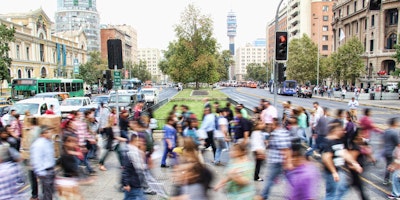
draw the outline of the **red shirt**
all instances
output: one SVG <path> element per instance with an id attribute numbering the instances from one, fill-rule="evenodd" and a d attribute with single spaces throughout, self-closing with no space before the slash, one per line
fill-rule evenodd
<path id="1" fill-rule="evenodd" d="M 54 115 L 55 114 L 53 110 L 47 109 L 49 110 L 46 110 L 45 114 Z"/>

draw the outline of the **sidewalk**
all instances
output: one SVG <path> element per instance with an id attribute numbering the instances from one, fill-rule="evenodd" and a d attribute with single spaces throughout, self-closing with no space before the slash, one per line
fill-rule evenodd
<path id="1" fill-rule="evenodd" d="M 85 200 L 119 200 L 123 199 L 123 193 L 118 191 L 120 175 L 120 170 L 117 158 L 115 153 L 112 153 L 108 158 L 105 164 L 109 171 L 98 171 L 97 181 L 90 185 L 81 186 L 81 191 Z M 157 145 L 153 158 L 154 160 L 154 168 L 151 170 L 154 176 L 164 187 L 168 194 L 170 193 L 173 185 L 172 172 L 172 168 L 159 168 L 162 152 L 161 146 Z M 288 186 L 284 176 L 280 176 L 270 193 L 270 200 L 282 200 L 286 199 Z M 214 181 L 212 185 L 215 185 L 224 175 L 225 167 L 211 165 L 212 151 L 205 151 L 204 155 L 206 164 L 214 173 Z M 227 199 L 222 189 L 221 191 L 215 192 L 210 189 L 210 200 L 223 200 Z M 320 186 L 316 192 L 319 194 L 317 199 L 323 199 L 325 192 L 325 185 L 324 180 L 320 176 L 319 183 Z M 381 193 L 377 193 L 374 191 L 366 189 L 366 194 L 372 199 L 382 199 L 384 198 Z M 357 191 L 354 189 L 350 189 L 344 199 L 359 199 Z M 225 163 L 228 161 L 228 151 L 224 151 L 222 155 L 222 162 Z M 257 191 L 260 192 L 264 186 L 265 182 L 256 182 Z M 151 196 L 147 195 L 147 199 L 152 200 L 164 199 L 158 195 Z M 261 177 L 265 178 L 265 174 L 267 169 L 265 163 L 261 170 Z"/>
<path id="2" fill-rule="evenodd" d="M 389 109 L 400 110 L 400 99 L 398 100 L 378 100 L 380 99 L 370 100 L 361 99 L 357 101 L 360 103 L 358 104 L 365 106 L 369 106 L 383 108 Z M 315 98 L 328 100 L 332 101 L 343 102 L 348 103 L 346 102 L 350 101 L 350 98 L 347 98 L 343 100 L 339 99 L 341 98 L 334 97 L 328 98 L 327 94 L 323 94 L 325 95 L 322 97 L 319 95 L 314 95 L 311 97 Z"/>

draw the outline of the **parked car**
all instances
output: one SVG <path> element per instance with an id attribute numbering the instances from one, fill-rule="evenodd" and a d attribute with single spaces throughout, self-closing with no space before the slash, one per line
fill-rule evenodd
<path id="1" fill-rule="evenodd" d="M 300 97 L 303 98 L 308 98 L 306 97 L 312 98 L 312 90 L 308 89 L 300 89 L 302 90 L 298 90 L 297 94 L 300 99 Z"/>
<path id="2" fill-rule="evenodd" d="M 8 113 L 10 106 L 8 105 L 0 105 L 0 117 L 2 117 L 6 114 Z"/>
<path id="3" fill-rule="evenodd" d="M 62 118 L 66 118 L 70 112 L 71 113 L 73 111 L 78 111 L 80 108 L 91 104 L 91 101 L 89 97 L 71 97 L 73 98 L 68 98 L 63 101 L 60 107 L 61 109 Z"/>
<path id="4" fill-rule="evenodd" d="M 15 110 L 20 116 L 20 120 L 23 121 L 25 117 L 25 113 L 28 111 L 32 116 L 39 116 L 44 114 L 50 107 L 52 104 L 54 107 L 54 111 L 56 115 L 60 115 L 61 117 L 61 112 L 60 105 L 58 99 L 54 98 L 31 98 L 29 99 L 21 100 L 12 105 L 9 109 L 10 110 Z"/>
<path id="5" fill-rule="evenodd" d="M 143 88 L 141 91 L 141 92 L 144 96 L 144 100 L 149 106 L 153 105 L 158 104 L 159 100 L 159 90 L 156 88 Z"/>
<path id="6" fill-rule="evenodd" d="M 135 104 L 137 101 L 136 95 L 132 94 L 118 94 L 118 104 L 119 110 L 129 110 L 127 111 L 131 114 L 133 112 L 133 108 Z M 117 106 L 117 95 L 115 94 L 111 94 L 110 97 L 108 104 L 109 108 L 113 108 Z"/>

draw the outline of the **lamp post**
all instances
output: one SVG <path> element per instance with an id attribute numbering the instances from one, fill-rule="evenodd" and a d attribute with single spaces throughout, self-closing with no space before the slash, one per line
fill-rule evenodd
<path id="1" fill-rule="evenodd" d="M 317 32 L 318 30 L 317 39 L 317 76 L 316 85 L 319 86 L 319 75 L 320 59 L 320 48 L 319 50 L 320 42 L 320 32 L 321 32 L 320 30 L 321 26 L 320 28 L 319 18 L 317 17 L 315 17 L 314 20 L 318 20 L 318 25 Z"/>

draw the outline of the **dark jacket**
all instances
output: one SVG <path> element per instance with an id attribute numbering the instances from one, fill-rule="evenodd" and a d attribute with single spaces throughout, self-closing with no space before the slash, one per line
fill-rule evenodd
<path id="1" fill-rule="evenodd" d="M 140 178 L 136 170 L 130 160 L 126 152 L 124 153 L 123 154 L 123 166 L 124 168 L 122 172 L 121 180 L 121 184 L 124 186 L 128 186 L 128 185 L 132 188 L 141 188 L 141 183 Z"/>

